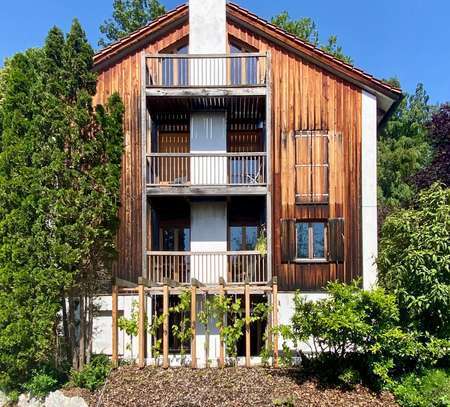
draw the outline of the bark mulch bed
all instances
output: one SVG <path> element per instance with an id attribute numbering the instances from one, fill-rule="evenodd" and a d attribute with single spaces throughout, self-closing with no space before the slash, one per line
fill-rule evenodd
<path id="1" fill-rule="evenodd" d="M 90 406 L 108 407 L 113 406 L 156 406 L 163 407 L 256 406 L 266 407 L 279 406 L 304 406 L 337 407 L 341 406 L 370 407 L 398 407 L 391 394 L 385 393 L 378 395 L 373 393 L 363 386 L 357 386 L 350 391 L 334 387 L 328 387 L 313 379 L 304 377 L 297 371 L 285 370 L 229 368 L 223 369 L 203 369 L 195 370 L 184 368 L 166 370 L 149 367 L 141 370 L 135 367 L 124 366 L 112 373 L 105 386 L 90 397 Z"/>

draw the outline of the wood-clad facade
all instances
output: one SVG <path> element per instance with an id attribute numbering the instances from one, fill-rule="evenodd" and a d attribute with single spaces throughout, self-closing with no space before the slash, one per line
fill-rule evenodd
<path id="1" fill-rule="evenodd" d="M 328 281 L 339 280 L 348 282 L 362 275 L 361 184 L 362 104 L 362 88 L 350 77 L 354 74 L 338 64 L 328 69 L 322 52 L 314 61 L 309 48 L 302 50 L 279 40 L 281 34 L 257 21 L 250 25 L 253 16 L 233 5 L 227 5 L 227 29 L 230 43 L 240 44 L 253 52 L 270 54 L 270 109 L 271 113 L 270 154 L 272 173 L 272 223 L 273 275 L 277 276 L 280 291 L 320 291 Z M 143 34 L 135 33 L 136 41 L 125 48 L 113 48 L 107 59 L 104 52 L 97 55 L 98 87 L 96 103 L 103 104 L 113 92 L 119 92 L 125 104 L 125 141 L 121 189 L 120 228 L 117 238 L 119 257 L 115 271 L 117 276 L 135 282 L 143 272 L 142 257 L 142 195 L 146 194 L 142 181 L 142 130 L 141 125 L 142 53 L 157 54 L 189 41 L 188 7 L 183 6 L 152 26 Z M 303 261 L 283 258 L 282 221 L 327 221 L 338 218 L 343 228 L 343 261 Z M 228 139 L 233 151 L 261 151 L 260 138 L 251 133 L 229 131 Z M 304 143 L 312 143 L 305 138 L 317 134 L 328 141 L 318 147 L 317 155 L 320 168 L 308 174 L 301 172 L 308 158 L 304 156 Z M 164 152 L 185 152 L 188 134 L 167 132 L 164 143 L 169 142 Z M 305 182 L 313 182 L 320 198 L 308 200 L 302 198 L 309 193 L 304 187 Z M 170 140 L 178 140 L 181 146 L 171 148 Z M 344 79 L 339 71 L 349 71 L 349 79 Z M 382 87 L 378 82 L 373 84 L 374 88 Z M 362 76 L 361 83 L 370 80 Z"/>

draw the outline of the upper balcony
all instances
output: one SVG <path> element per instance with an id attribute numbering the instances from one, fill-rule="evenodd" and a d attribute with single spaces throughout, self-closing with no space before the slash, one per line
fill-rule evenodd
<path id="1" fill-rule="evenodd" d="M 255 96 L 262 96 L 266 95 L 268 72 L 267 54 L 259 53 L 245 53 L 241 54 L 205 55 L 181 54 L 158 54 L 146 56 L 146 91 L 148 96 L 184 96 L 189 97 L 208 96 L 213 97 L 254 95 Z"/>

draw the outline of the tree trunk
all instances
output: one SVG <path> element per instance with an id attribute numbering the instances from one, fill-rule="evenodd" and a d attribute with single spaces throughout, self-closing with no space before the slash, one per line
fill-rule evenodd
<path id="1" fill-rule="evenodd" d="M 78 365 L 80 370 L 84 367 L 86 354 L 86 312 L 85 301 L 84 290 L 81 290 L 79 299 L 80 303 L 79 307 L 80 319 L 79 347 L 79 361 Z"/>
<path id="2" fill-rule="evenodd" d="M 72 365 L 73 369 L 78 370 L 78 366 L 79 358 L 78 348 L 76 338 L 75 315 L 75 308 L 74 299 L 72 293 L 70 293 L 68 298 L 69 306 L 69 341 L 71 350 L 72 360 Z"/>
<path id="3" fill-rule="evenodd" d="M 61 288 L 61 297 L 62 319 L 63 328 L 64 342 L 63 344 L 66 354 L 67 361 L 70 361 L 72 357 L 70 342 L 70 338 L 68 318 L 67 311 L 67 303 L 63 288 L 62 290 Z"/>

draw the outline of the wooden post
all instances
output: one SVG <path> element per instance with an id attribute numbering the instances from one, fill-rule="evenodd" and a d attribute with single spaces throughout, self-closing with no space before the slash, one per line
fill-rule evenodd
<path id="1" fill-rule="evenodd" d="M 250 333 L 250 294 L 248 281 L 246 279 L 245 286 L 245 365 L 247 368 L 251 367 L 251 351 L 250 346 L 251 348 Z"/>
<path id="2" fill-rule="evenodd" d="M 220 334 L 219 361 L 219 366 L 220 368 L 224 368 L 225 364 L 225 352 L 223 336 L 221 335 Z M 223 279 L 221 279 L 220 282 L 220 289 L 219 294 L 223 300 L 225 296 L 225 291 L 224 287 L 225 283 Z M 225 321 L 225 315 L 223 317 L 222 324 L 224 327 Z"/>
<path id="3" fill-rule="evenodd" d="M 139 294 L 139 310 L 138 329 L 139 351 L 139 357 L 138 364 L 140 368 L 145 367 L 145 345 L 146 333 L 145 322 L 146 318 L 145 301 L 145 290 L 143 282 L 139 280 L 138 292 Z"/>
<path id="4" fill-rule="evenodd" d="M 112 363 L 115 368 L 118 366 L 118 294 L 119 290 L 117 285 L 115 279 L 113 279 L 112 294 Z"/>
<path id="5" fill-rule="evenodd" d="M 273 367 L 278 368 L 278 330 L 277 332 L 278 326 L 278 294 L 277 277 L 273 277 L 272 297 L 273 307 L 272 328 L 275 329 L 273 336 Z"/>
<path id="6" fill-rule="evenodd" d="M 197 293 L 196 286 L 193 285 L 191 288 L 191 367 L 193 368 L 197 368 L 196 344 L 196 297 Z"/>
<path id="7" fill-rule="evenodd" d="M 167 369 L 169 366 L 169 288 L 166 282 L 164 282 L 163 291 L 163 317 L 164 315 L 163 324 L 163 368 Z"/>

